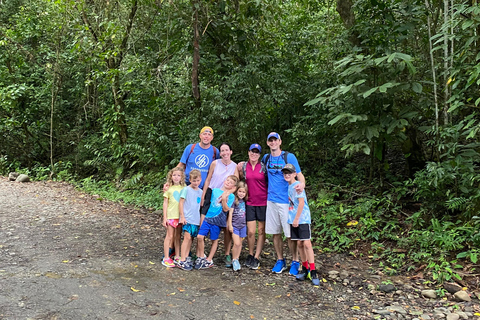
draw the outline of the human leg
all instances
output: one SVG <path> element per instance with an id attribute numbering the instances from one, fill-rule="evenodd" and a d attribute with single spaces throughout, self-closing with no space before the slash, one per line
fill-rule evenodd
<path id="1" fill-rule="evenodd" d="M 192 242 L 192 238 L 189 232 L 184 232 L 184 239 L 182 243 L 181 250 L 181 261 L 185 261 L 191 249 Z"/>
<path id="2" fill-rule="evenodd" d="M 217 250 L 218 246 L 218 239 L 214 240 L 212 240 L 212 242 L 211 249 L 207 258 L 207 261 L 213 261 L 213 258 Z"/>
<path id="3" fill-rule="evenodd" d="M 167 227 L 166 234 L 164 241 L 164 258 L 169 258 L 169 249 L 173 239 L 174 233 L 174 229 L 172 226 L 168 225 Z"/>
<path id="4" fill-rule="evenodd" d="M 242 240 L 243 240 L 240 236 L 236 234 L 232 234 L 233 245 L 232 252 L 232 259 L 234 259 L 238 260 L 241 252 L 242 246 Z"/>
<path id="5" fill-rule="evenodd" d="M 264 246 L 266 237 L 265 232 L 265 221 L 258 221 L 258 236 L 256 249 L 255 256 L 256 259 L 259 259 L 260 256 Z"/>
<path id="6" fill-rule="evenodd" d="M 174 233 L 174 242 L 175 246 L 174 246 L 176 250 L 175 251 L 175 259 L 179 259 L 181 255 L 181 249 L 180 245 L 181 241 L 181 233 L 182 225 L 179 225 L 175 228 Z"/>

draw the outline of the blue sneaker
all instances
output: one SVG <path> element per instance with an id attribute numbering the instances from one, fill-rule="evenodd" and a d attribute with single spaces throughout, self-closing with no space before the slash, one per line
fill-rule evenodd
<path id="1" fill-rule="evenodd" d="M 241 268 L 241 266 L 238 260 L 239 259 L 233 259 L 232 263 L 233 267 L 233 271 L 239 271 Z"/>
<path id="2" fill-rule="evenodd" d="M 195 262 L 194 267 L 194 269 L 201 269 L 201 267 L 204 263 L 205 260 L 206 262 L 206 257 L 202 258 L 199 257 Z"/>
<path id="3" fill-rule="evenodd" d="M 300 264 L 300 262 L 296 261 L 292 261 L 289 273 L 290 275 L 297 276 L 299 272 Z"/>
<path id="4" fill-rule="evenodd" d="M 302 267 L 302 271 L 297 274 L 296 276 L 296 280 L 303 281 L 307 279 L 308 279 L 309 271 L 308 269 L 303 266 Z"/>
<path id="5" fill-rule="evenodd" d="M 313 285 L 318 286 L 320 285 L 320 280 L 318 278 L 317 271 L 315 270 L 311 270 L 309 274 L 309 278 L 311 279 Z"/>
<path id="6" fill-rule="evenodd" d="M 278 259 L 276 263 L 272 270 L 272 272 L 279 274 L 283 272 L 283 271 L 287 269 L 286 264 L 284 259 Z"/>
<path id="7" fill-rule="evenodd" d="M 230 268 L 232 267 L 232 259 L 230 255 L 226 255 L 224 260 L 225 262 L 225 267 Z"/>
<path id="8" fill-rule="evenodd" d="M 191 271 L 193 269 L 191 264 L 187 261 L 179 261 L 177 265 L 177 267 L 178 267 L 183 270 L 187 271 Z"/>

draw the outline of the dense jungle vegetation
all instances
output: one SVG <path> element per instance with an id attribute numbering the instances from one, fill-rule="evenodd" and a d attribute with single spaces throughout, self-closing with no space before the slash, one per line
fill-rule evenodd
<path id="1" fill-rule="evenodd" d="M 257 141 L 267 150 L 265 138 L 271 130 L 281 133 L 284 149 L 296 154 L 307 180 L 307 189 L 313 214 L 313 225 L 316 247 L 324 252 L 340 251 L 377 260 L 381 269 L 390 274 L 425 268 L 434 282 L 459 278 L 477 266 L 480 249 L 479 131 L 480 73 L 480 6 L 474 0 L 292 0 L 0 0 L 0 173 L 23 171 L 38 179 L 67 180 L 102 196 L 155 208 L 161 208 L 160 188 L 167 170 L 176 165 L 186 144 L 197 141 L 200 128 L 208 124 L 215 129 L 214 145 L 226 141 L 233 145 L 235 162 L 246 159 L 248 145 Z"/>

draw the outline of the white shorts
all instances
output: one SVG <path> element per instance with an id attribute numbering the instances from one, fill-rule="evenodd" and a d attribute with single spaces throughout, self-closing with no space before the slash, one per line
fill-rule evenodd
<path id="1" fill-rule="evenodd" d="M 289 204 L 284 204 L 267 201 L 267 203 L 265 229 L 266 234 L 279 234 L 284 233 L 285 237 L 290 238 L 290 226 L 288 223 L 289 208 Z"/>

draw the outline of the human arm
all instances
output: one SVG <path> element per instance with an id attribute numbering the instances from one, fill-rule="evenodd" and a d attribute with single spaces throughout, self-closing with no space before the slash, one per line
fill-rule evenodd
<path id="1" fill-rule="evenodd" d="M 166 196 L 164 196 L 163 209 L 163 219 L 162 226 L 167 227 L 167 215 L 168 201 L 168 197 Z"/>
<path id="2" fill-rule="evenodd" d="M 210 182 L 212 178 L 213 173 L 215 169 L 217 161 L 213 161 L 210 166 L 207 177 L 204 183 L 203 190 L 203 192 L 200 205 L 203 206 L 204 204 L 204 200 L 206 193 L 206 192 L 209 187 Z"/>
<path id="3" fill-rule="evenodd" d="M 232 225 L 233 210 L 235 209 L 231 208 L 230 207 L 229 211 L 227 224 L 228 228 L 229 231 L 233 233 L 233 223 Z"/>
<path id="4" fill-rule="evenodd" d="M 239 178 L 243 180 L 245 178 L 243 170 L 243 168 L 245 161 L 242 161 L 238 163 L 236 169 L 239 174 Z"/>
<path id="5" fill-rule="evenodd" d="M 179 223 L 181 224 L 185 224 L 186 222 L 185 216 L 184 214 L 184 210 L 185 198 L 182 198 L 181 196 L 179 203 Z"/>
<path id="6" fill-rule="evenodd" d="M 222 195 L 221 204 L 222 202 L 222 209 L 224 212 L 228 212 L 232 203 L 229 203 L 228 199 L 231 194 L 229 191 L 224 191 Z"/>
<path id="7" fill-rule="evenodd" d="M 299 220 L 304 207 L 305 201 L 306 200 L 302 197 L 303 198 L 298 198 L 299 203 L 298 205 L 297 212 L 292 224 L 293 227 L 298 227 L 299 223 Z"/>
<path id="8" fill-rule="evenodd" d="M 305 187 L 305 179 L 304 175 L 300 172 L 298 173 L 297 174 L 297 180 L 301 183 L 299 183 L 294 187 L 297 193 L 300 194 L 304 191 Z"/>

